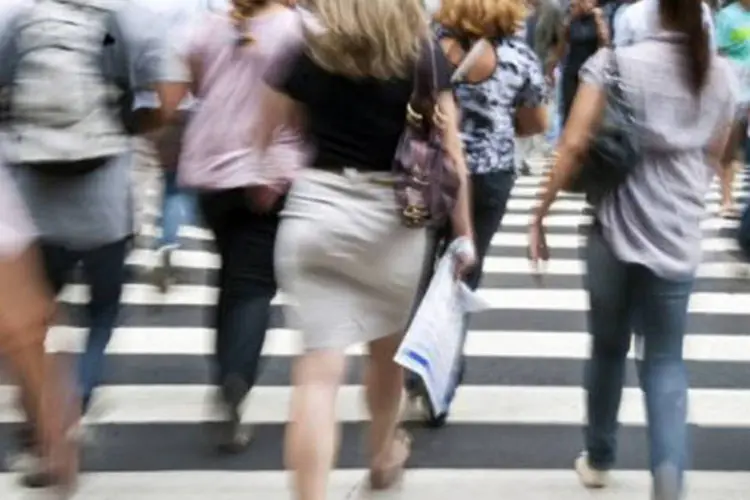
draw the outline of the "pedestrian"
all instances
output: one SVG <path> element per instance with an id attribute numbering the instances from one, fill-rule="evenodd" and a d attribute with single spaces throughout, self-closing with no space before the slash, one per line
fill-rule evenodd
<path id="1" fill-rule="evenodd" d="M 36 231 L 15 187 L 15 183 L 4 162 L 0 159 L 0 353 L 20 389 L 21 406 L 32 430 L 28 437 L 40 462 L 34 473 L 22 477 L 24 484 L 34 486 L 41 480 L 45 483 L 53 482 L 69 493 L 74 484 L 77 467 L 76 445 L 67 439 L 68 418 L 74 415 L 68 411 L 70 379 L 55 358 L 45 352 L 46 329 L 55 310 L 52 295 L 43 278 L 36 238 Z"/>
<path id="2" fill-rule="evenodd" d="M 87 413 L 104 368 L 105 351 L 117 322 L 126 271 L 125 262 L 133 231 L 131 188 L 132 151 L 128 134 L 131 124 L 123 123 L 129 112 L 116 106 L 112 95 L 125 95 L 137 88 L 145 88 L 168 80 L 165 47 L 159 18 L 141 4 L 129 1 L 114 11 L 95 0 L 69 0 L 22 4 L 10 21 L 13 28 L 0 32 L 0 82 L 11 86 L 9 137 L 3 148 L 14 170 L 19 190 L 39 233 L 39 246 L 45 277 L 53 294 L 58 294 L 71 279 L 71 274 L 80 262 L 90 291 L 86 309 L 89 331 L 78 365 L 78 378 L 81 414 Z M 35 485 L 44 486 L 45 481 L 35 481 Z M 76 29 L 58 29 L 62 25 Z M 77 50 L 60 50 L 72 46 Z"/>
<path id="3" fill-rule="evenodd" d="M 531 11 L 526 20 L 526 42 L 533 50 L 540 62 L 549 89 L 546 97 L 550 125 L 557 119 L 555 109 L 558 106 L 555 99 L 555 72 L 558 62 L 557 58 L 558 46 L 561 42 L 560 37 L 563 28 L 564 12 L 555 0 L 529 0 Z M 516 162 L 519 172 L 524 175 L 531 175 L 531 166 L 529 162 L 535 155 L 545 156 L 550 151 L 549 142 L 545 148 L 545 134 L 540 134 L 534 136 L 517 139 L 516 156 Z"/>
<path id="4" fill-rule="evenodd" d="M 500 0 L 486 5 L 480 0 L 444 0 L 436 16 L 438 40 L 452 66 L 458 67 L 476 43 L 486 43 L 485 47 L 463 80 L 457 82 L 454 89 L 461 116 L 460 130 L 470 178 L 472 196 L 470 206 L 476 253 L 476 264 L 466 276 L 466 283 L 473 291 L 479 287 L 482 279 L 484 258 L 489 251 L 492 239 L 500 227 L 517 177 L 515 137 L 531 137 L 543 132 L 547 126 L 546 85 L 540 60 L 522 37 L 516 36 L 518 25 L 524 21 L 527 12 L 522 0 Z M 448 413 L 435 414 L 416 375 L 410 374 L 407 379 L 407 389 L 412 399 L 429 409 L 423 416 L 430 425 L 439 426 L 445 423 Z M 449 229 L 436 235 L 433 256 L 449 243 L 453 236 Z M 464 358 L 460 357 L 449 397 L 451 403 L 464 372 Z M 468 318 L 464 325 L 464 339 L 468 326 Z"/>
<path id="5" fill-rule="evenodd" d="M 328 480 L 337 452 L 336 400 L 346 372 L 346 349 L 355 344 L 368 343 L 366 386 L 368 408 L 372 419 L 368 440 L 369 488 L 381 491 L 395 486 L 411 453 L 409 434 L 398 428 L 404 372 L 393 360 L 408 322 L 428 249 L 428 233 L 425 226 L 407 227 L 410 205 L 400 206 L 392 167 L 410 104 L 412 121 L 430 127 L 431 106 L 412 100 L 417 71 L 429 78 L 423 81 L 437 95 L 436 104 L 447 117 L 442 145 L 453 162 L 460 186 L 457 201 L 451 217 L 455 237 L 474 239 L 469 217 L 467 174 L 457 129 L 458 117 L 451 89 L 449 64 L 436 42 L 432 40 L 422 0 L 318 0 L 311 3 L 311 13 L 317 17 L 321 29 L 305 31 L 304 50 L 298 51 L 285 66 L 267 76 L 269 91 L 263 101 L 267 112 L 256 137 L 263 150 L 271 145 L 280 126 L 302 123 L 307 137 L 317 147 L 309 166 L 294 180 L 283 211 L 276 246 L 276 267 L 281 285 L 292 304 L 288 309 L 290 324 L 302 332 L 303 350 L 293 369 L 294 388 L 285 445 L 286 464 L 293 472 L 294 497 L 300 500 L 326 500 Z M 471 266 L 471 258 L 461 258 L 459 276 Z M 274 193 L 269 189 L 267 205 L 273 205 Z"/>
<path id="6" fill-rule="evenodd" d="M 187 122 L 177 173 L 179 184 L 197 192 L 200 211 L 214 238 L 221 262 L 218 278 L 219 297 L 213 316 L 216 338 L 212 380 L 218 388 L 217 401 L 222 421 L 217 441 L 220 450 L 234 453 L 242 450 L 250 443 L 251 433 L 240 425 L 243 402 L 255 384 L 259 373 L 261 354 L 271 316 L 271 302 L 277 292 L 274 264 L 274 248 L 283 198 L 268 209 L 258 207 L 264 194 L 263 185 L 277 182 L 269 174 L 287 177 L 303 163 L 304 151 L 301 140 L 288 128 L 273 145 L 272 170 L 268 169 L 253 145 L 253 139 L 249 133 L 263 118 L 259 105 L 265 96 L 263 78 L 270 69 L 282 65 L 287 52 L 301 45 L 303 20 L 299 13 L 279 2 L 268 0 L 232 0 L 229 12 L 203 13 L 178 51 L 182 66 L 186 68 L 182 86 L 173 88 L 177 94 L 171 101 L 178 102 L 192 89 L 199 103 Z M 171 116 L 175 109 L 165 111 Z"/>
<path id="7" fill-rule="evenodd" d="M 559 157 L 530 228 L 530 253 L 534 265 L 549 257 L 543 223 L 558 193 L 577 177 L 604 110 L 615 56 L 625 98 L 637 120 L 624 132 L 640 139 L 643 156 L 623 182 L 605 194 L 595 207 L 594 223 L 587 240 L 585 282 L 590 303 L 588 322 L 593 344 L 585 375 L 586 403 L 585 450 L 574 462 L 581 483 L 588 488 L 606 487 L 617 455 L 617 422 L 632 334 L 638 335 L 644 345 L 636 363 L 645 400 L 654 500 L 682 499 L 684 472 L 689 461 L 687 416 L 688 406 L 688 382 L 683 355 L 683 343 L 687 326 L 688 306 L 701 256 L 702 224 L 705 214 L 705 197 L 727 142 L 736 107 L 733 76 L 728 65 L 712 51 L 699 0 L 657 0 L 661 29 L 637 44 L 623 48 L 599 50 L 581 69 L 581 82 L 559 147 Z"/>
<path id="8" fill-rule="evenodd" d="M 561 64 L 561 85 L 561 122 L 565 124 L 573 102 L 579 83 L 578 73 L 585 62 L 600 48 L 608 46 L 610 42 L 610 36 L 608 24 L 601 9 L 596 5 L 596 0 L 575 0 L 571 5 L 571 12 L 563 28 L 562 37 L 563 43 L 558 47 Z"/>
<path id="9" fill-rule="evenodd" d="M 716 26 L 717 42 L 719 53 L 730 61 L 740 88 L 740 104 L 732 135 L 724 155 L 722 167 L 719 171 L 722 189 L 722 196 L 720 214 L 726 218 L 739 218 L 740 213 L 735 205 L 733 193 L 734 185 L 735 162 L 740 151 L 743 166 L 747 164 L 750 159 L 746 157 L 748 138 L 748 114 L 750 110 L 750 0 L 739 0 L 723 9 L 716 15 Z"/>

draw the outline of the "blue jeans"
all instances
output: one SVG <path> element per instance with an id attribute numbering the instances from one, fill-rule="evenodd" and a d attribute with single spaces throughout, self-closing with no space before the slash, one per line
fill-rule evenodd
<path id="1" fill-rule="evenodd" d="M 230 190 L 199 195 L 199 203 L 207 224 L 214 234 L 216 245 L 222 264 L 218 277 L 219 296 L 214 317 L 216 332 L 214 382 L 223 388 L 231 378 L 242 382 L 245 391 L 236 397 L 242 397 L 254 386 L 259 370 L 259 362 L 271 315 L 271 302 L 277 290 L 274 268 L 274 247 L 279 222 L 278 209 L 268 214 L 257 214 L 248 207 L 243 190 Z"/>
<path id="2" fill-rule="evenodd" d="M 162 225 L 162 235 L 159 241 L 159 246 L 162 247 L 168 246 L 173 247 L 178 245 L 178 232 L 181 225 L 192 222 L 196 211 L 194 195 L 178 186 L 176 170 L 164 170 L 161 225 Z"/>
<path id="3" fill-rule="evenodd" d="M 643 266 L 623 263 L 614 254 L 596 226 L 589 237 L 586 253 L 587 270 L 586 285 L 590 297 L 589 328 L 592 338 L 591 358 L 587 364 L 585 386 L 587 390 L 587 425 L 585 429 L 585 442 L 591 466 L 600 470 L 610 469 L 615 462 L 617 421 L 625 375 L 626 357 L 630 348 L 632 332 L 642 338 L 644 349 L 637 364 L 640 386 L 645 396 L 650 450 L 650 468 L 653 474 L 665 467 L 672 468 L 678 475 L 680 483 L 687 464 L 687 424 L 688 381 L 682 355 L 683 341 L 686 329 L 688 305 L 694 278 L 690 277 L 680 280 L 670 280 L 659 277 Z"/>
<path id="4" fill-rule="evenodd" d="M 558 78 L 554 84 L 553 95 L 550 103 L 547 108 L 548 109 L 549 127 L 546 136 L 547 141 L 551 144 L 555 145 L 560 137 L 562 129 L 560 109 L 561 107 L 560 102 L 561 88 L 560 79 Z"/>
<path id="5" fill-rule="evenodd" d="M 90 287 L 90 298 L 87 309 L 89 331 L 84 350 L 79 360 L 79 381 L 83 412 L 88 409 L 93 391 L 100 382 L 104 366 L 105 352 L 115 326 L 120 308 L 120 300 L 126 273 L 125 261 L 129 246 L 129 240 L 125 239 L 101 247 L 83 251 L 71 250 L 58 244 L 42 241 L 41 248 L 44 267 L 47 278 L 55 294 L 59 293 L 68 282 L 69 276 L 78 263 L 82 263 L 84 276 Z"/>

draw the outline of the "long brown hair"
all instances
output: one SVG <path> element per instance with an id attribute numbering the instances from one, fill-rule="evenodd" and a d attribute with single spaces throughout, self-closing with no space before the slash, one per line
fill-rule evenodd
<path id="1" fill-rule="evenodd" d="M 702 0 L 659 0 L 660 14 L 663 25 L 667 28 L 685 34 L 687 41 L 684 47 L 684 52 L 688 71 L 687 75 L 688 81 L 694 93 L 698 94 L 706 85 L 712 57 L 708 31 L 703 18 Z"/>

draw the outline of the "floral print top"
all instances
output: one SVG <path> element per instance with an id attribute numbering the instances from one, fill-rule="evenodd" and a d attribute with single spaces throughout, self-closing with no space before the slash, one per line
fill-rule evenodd
<path id="1" fill-rule="evenodd" d="M 515 110 L 519 107 L 538 107 L 546 100 L 547 88 L 540 61 L 522 37 L 514 36 L 493 41 L 496 48 L 498 63 L 496 70 L 491 77 L 481 83 L 460 83 L 455 86 L 455 93 L 459 104 L 461 116 L 461 134 L 468 166 L 472 174 L 482 174 L 499 171 L 515 171 Z M 460 39 L 442 27 L 437 27 L 437 38 L 451 37 Z"/>

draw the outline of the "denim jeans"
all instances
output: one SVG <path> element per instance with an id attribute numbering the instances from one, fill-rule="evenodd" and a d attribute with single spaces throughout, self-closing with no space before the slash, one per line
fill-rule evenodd
<path id="1" fill-rule="evenodd" d="M 84 413 L 88 408 L 93 391 L 100 382 L 104 366 L 105 352 L 115 326 L 120 309 L 120 302 L 126 271 L 125 262 L 130 242 L 126 239 L 114 243 L 97 248 L 83 251 L 72 250 L 58 244 L 42 241 L 41 248 L 44 267 L 47 278 L 55 294 L 59 293 L 68 282 L 69 276 L 78 263 L 82 263 L 84 276 L 90 287 L 90 298 L 87 309 L 89 331 L 84 350 L 79 360 L 79 382 Z"/>
<path id="2" fill-rule="evenodd" d="M 164 170 L 163 181 L 162 214 L 161 218 L 162 234 L 159 243 L 159 247 L 176 247 L 178 244 L 178 232 L 181 225 L 192 222 L 196 211 L 194 195 L 178 186 L 177 181 L 177 174 L 176 170 Z"/>
<path id="3" fill-rule="evenodd" d="M 214 316 L 216 332 L 214 382 L 222 388 L 230 378 L 242 380 L 245 395 L 254 385 L 259 371 L 259 362 L 270 319 L 271 303 L 277 290 L 274 268 L 274 246 L 279 222 L 278 209 L 266 214 L 258 214 L 249 209 L 243 190 L 230 190 L 218 192 L 200 194 L 199 199 L 200 207 L 207 224 L 214 234 L 217 249 L 222 262 L 218 277 L 219 296 Z"/>
<path id="4" fill-rule="evenodd" d="M 477 261 L 475 266 L 465 279 L 466 284 L 474 291 L 479 287 L 483 273 L 483 262 L 491 246 L 492 239 L 500 227 L 516 178 L 515 171 L 499 171 L 492 173 L 473 175 L 471 179 L 472 183 L 472 218 L 474 225 L 476 257 Z M 456 390 L 462 379 L 465 363 L 462 355 L 460 360 L 457 360 L 453 387 L 448 395 L 448 399 L 452 401 Z M 446 230 L 446 234 L 441 233 L 436 235 L 436 258 L 440 258 L 444 252 L 450 239 L 450 230 Z M 407 376 L 406 385 L 408 390 L 414 389 L 418 383 L 418 376 L 410 372 Z M 432 273 L 428 272 L 423 278 L 422 295 L 426 290 Z M 466 317 L 463 332 L 463 342 L 465 342 L 468 328 L 468 319 Z M 414 306 L 418 307 L 419 299 Z"/>
<path id="5" fill-rule="evenodd" d="M 693 276 L 682 279 L 664 279 L 642 266 L 623 263 L 616 257 L 603 237 L 599 228 L 595 227 L 590 235 L 586 252 L 587 273 L 586 284 L 590 299 L 589 328 L 592 338 L 591 357 L 587 365 L 585 385 L 587 392 L 587 425 L 585 429 L 585 442 L 591 466 L 601 470 L 610 469 L 614 464 L 616 452 L 617 419 L 625 375 L 625 365 L 633 332 L 643 341 L 643 350 L 637 363 L 640 386 L 645 396 L 650 450 L 650 468 L 653 474 L 665 468 L 674 470 L 680 483 L 687 464 L 687 417 L 688 383 L 682 351 L 687 322 L 688 304 L 694 280 Z"/>
<path id="6" fill-rule="evenodd" d="M 561 107 L 560 103 L 561 89 L 561 85 L 559 75 L 559 71 L 556 70 L 557 76 L 553 85 L 553 96 L 548 105 L 547 108 L 549 123 L 549 127 L 546 134 L 546 138 L 549 144 L 556 145 L 562 131 L 561 115 L 560 112 Z"/>

